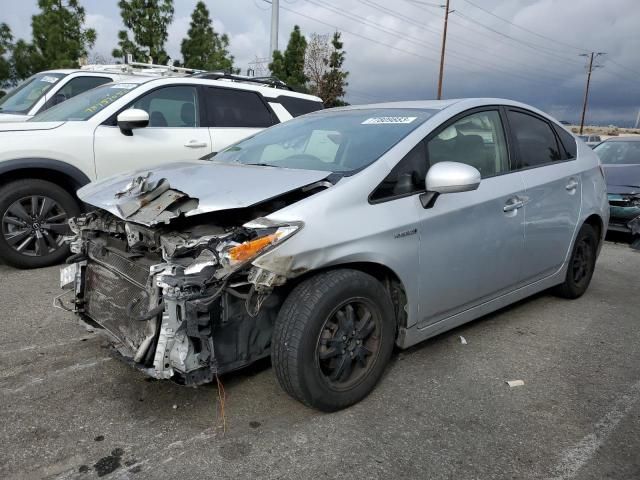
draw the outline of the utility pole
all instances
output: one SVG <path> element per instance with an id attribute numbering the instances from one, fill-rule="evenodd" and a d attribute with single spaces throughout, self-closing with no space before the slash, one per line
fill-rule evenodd
<path id="1" fill-rule="evenodd" d="M 450 0 L 446 0 L 446 5 L 444 5 L 445 10 L 444 23 L 442 43 L 441 55 L 439 73 L 438 87 L 437 98 L 439 101 L 442 97 L 442 88 L 444 68 L 444 61 L 446 45 L 447 30 L 448 24 L 448 17 L 450 12 L 449 7 Z"/>
<path id="2" fill-rule="evenodd" d="M 271 27 L 270 50 L 270 55 L 273 59 L 273 52 L 278 50 L 278 39 L 279 17 L 279 0 L 271 0 L 272 7 L 271 14 Z"/>
<path id="3" fill-rule="evenodd" d="M 583 134 L 584 121 L 587 107 L 589 91 L 591 75 L 594 68 L 600 67 L 599 65 L 593 66 L 594 59 L 601 55 L 605 55 L 605 52 L 592 52 L 588 54 L 581 54 L 580 56 L 588 57 L 589 61 L 587 73 L 587 81 L 586 85 L 581 118 L 579 134 Z"/>

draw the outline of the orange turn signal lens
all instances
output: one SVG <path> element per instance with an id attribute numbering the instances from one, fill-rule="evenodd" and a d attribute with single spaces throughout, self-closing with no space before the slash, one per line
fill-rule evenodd
<path id="1" fill-rule="evenodd" d="M 237 263 L 246 261 L 256 256 L 259 252 L 273 243 L 278 239 L 280 235 L 273 233 L 250 241 L 244 242 L 229 249 L 228 256 L 232 262 Z"/>

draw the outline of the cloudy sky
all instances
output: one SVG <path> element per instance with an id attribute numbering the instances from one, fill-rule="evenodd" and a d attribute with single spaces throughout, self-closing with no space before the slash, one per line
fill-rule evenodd
<path id="1" fill-rule="evenodd" d="M 593 74 L 587 122 L 632 126 L 640 107 L 640 0 L 450 0 L 453 12 L 450 16 L 444 86 L 444 98 L 480 96 L 505 97 L 527 102 L 569 121 L 579 120 L 586 78 L 585 59 L 579 54 L 591 51 L 607 52 L 595 62 L 600 66 Z M 347 58 L 346 67 L 350 72 L 347 100 L 352 103 L 434 98 L 436 94 L 439 56 L 444 9 L 438 6 L 440 0 L 281 0 L 279 47 L 284 49 L 292 27 L 298 23 L 304 34 L 342 32 Z M 232 53 L 244 73 L 250 62 L 269 56 L 270 5 L 263 0 L 205 0 L 212 14 L 216 30 L 230 35 Z M 93 53 L 108 57 L 116 42 L 117 31 L 122 28 L 116 0 L 80 0 L 87 10 L 87 23 L 99 33 Z M 30 38 L 30 16 L 37 11 L 37 0 L 0 0 L 0 22 L 8 22 L 16 37 Z M 196 0 L 175 0 L 175 19 L 170 29 L 167 49 L 173 58 L 180 58 L 180 41 L 185 36 Z"/>

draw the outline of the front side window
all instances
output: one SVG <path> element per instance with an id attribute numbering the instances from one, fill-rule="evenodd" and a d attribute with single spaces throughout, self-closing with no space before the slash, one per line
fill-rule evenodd
<path id="1" fill-rule="evenodd" d="M 602 164 L 640 164 L 640 141 L 605 141 L 594 148 L 594 152 L 596 152 L 600 158 Z"/>
<path id="2" fill-rule="evenodd" d="M 149 127 L 193 128 L 199 126 L 199 109 L 197 93 L 197 88 L 190 86 L 172 86 L 157 89 L 135 101 L 135 103 L 128 108 L 140 109 L 146 111 L 149 115 Z"/>
<path id="3" fill-rule="evenodd" d="M 427 143 L 427 149 L 429 165 L 444 161 L 464 163 L 474 167 L 480 171 L 482 179 L 509 171 L 509 162 L 504 132 L 498 111 L 485 111 L 471 114 L 456 121 L 444 129 Z"/>
<path id="4" fill-rule="evenodd" d="M 344 174 L 351 174 L 367 167 L 434 114 L 436 110 L 410 109 L 354 109 L 329 112 L 318 112 L 284 122 L 237 143 L 217 154 L 214 158 L 215 162 L 230 163 L 257 164 L 288 168 L 337 172 Z"/>
<path id="5" fill-rule="evenodd" d="M 0 113 L 27 114 L 40 99 L 62 78 L 67 75 L 60 73 L 43 73 L 34 75 L 0 99 Z"/>
<path id="6" fill-rule="evenodd" d="M 112 104 L 119 99 L 139 86 L 139 84 L 133 83 L 117 83 L 103 85 L 80 94 L 33 117 L 30 121 L 86 121 Z"/>
<path id="7" fill-rule="evenodd" d="M 562 159 L 556 137 L 549 124 L 545 121 L 528 114 L 516 111 L 508 111 L 509 124 L 515 137 L 516 145 L 519 151 L 522 168 L 534 167 L 557 161 Z"/>
<path id="8" fill-rule="evenodd" d="M 81 93 L 112 81 L 111 78 L 105 77 L 99 77 L 83 76 L 74 78 L 68 82 L 48 100 L 41 111 L 45 110 L 76 96 Z"/>
<path id="9" fill-rule="evenodd" d="M 257 128 L 265 128 L 273 125 L 277 122 L 268 108 L 257 93 L 238 89 L 228 89 L 210 87 L 206 89 L 206 99 L 208 116 L 210 125 L 214 127 L 234 127 Z"/>

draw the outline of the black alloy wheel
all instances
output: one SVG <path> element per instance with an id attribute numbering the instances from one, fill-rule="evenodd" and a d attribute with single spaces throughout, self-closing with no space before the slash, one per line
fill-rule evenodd
<path id="1" fill-rule="evenodd" d="M 381 319 L 377 309 L 364 298 L 355 298 L 346 301 L 335 309 L 327 319 L 320 333 L 316 349 L 319 368 L 331 389 L 342 390 L 351 388 L 368 375 L 380 349 L 380 341 Z"/>
<path id="2" fill-rule="evenodd" d="M 0 187 L 0 260 L 19 268 L 35 268 L 47 266 L 62 262 L 69 254 L 69 247 L 64 241 L 64 236 L 71 233 L 68 224 L 68 220 L 79 215 L 80 209 L 78 203 L 71 194 L 61 187 L 51 182 L 38 179 L 23 179 L 14 181 Z"/>
<path id="3" fill-rule="evenodd" d="M 51 198 L 45 196 L 31 195 L 19 199 L 12 203 L 4 213 L 2 219 L 2 233 L 7 244 L 18 253 L 27 256 L 44 256 L 55 252 L 64 246 L 63 236 L 69 233 L 67 222 L 68 215 L 64 208 Z"/>

